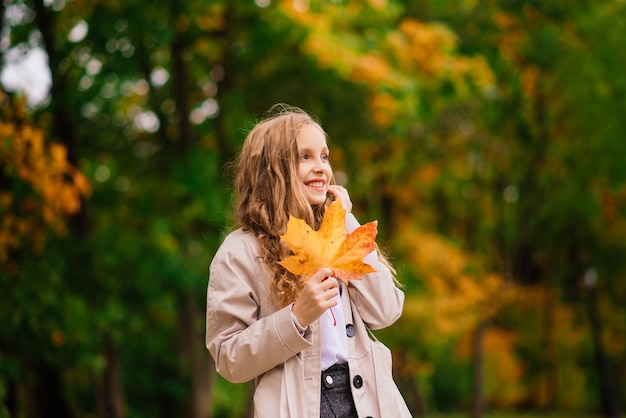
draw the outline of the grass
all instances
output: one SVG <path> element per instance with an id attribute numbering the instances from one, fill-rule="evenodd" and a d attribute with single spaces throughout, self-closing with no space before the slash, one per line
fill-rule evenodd
<path id="1" fill-rule="evenodd" d="M 493 412 L 484 414 L 482 418 L 602 418 L 598 415 L 579 412 L 566 412 L 541 413 L 537 412 L 536 413 L 518 412 Z M 424 418 L 471 418 L 470 413 L 451 413 L 449 414 L 426 414 Z"/>

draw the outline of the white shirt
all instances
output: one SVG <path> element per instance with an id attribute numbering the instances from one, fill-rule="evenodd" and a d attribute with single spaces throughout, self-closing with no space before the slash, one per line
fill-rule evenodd
<path id="1" fill-rule="evenodd" d="M 320 318 L 321 336 L 321 370 L 325 370 L 329 367 L 336 363 L 348 363 L 348 357 L 347 340 L 346 331 L 346 327 L 342 302 L 339 293 L 335 298 L 339 304 L 327 310 Z"/>

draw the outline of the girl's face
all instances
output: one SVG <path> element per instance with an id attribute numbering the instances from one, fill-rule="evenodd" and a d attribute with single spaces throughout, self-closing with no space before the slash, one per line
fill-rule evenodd
<path id="1" fill-rule="evenodd" d="M 328 187 L 333 176 L 332 170 L 329 160 L 329 151 L 324 133 L 317 127 L 313 125 L 305 125 L 301 130 L 297 142 L 299 156 L 298 175 L 303 187 L 304 192 L 307 199 L 311 205 L 320 205 L 325 203 L 327 197 Z"/>

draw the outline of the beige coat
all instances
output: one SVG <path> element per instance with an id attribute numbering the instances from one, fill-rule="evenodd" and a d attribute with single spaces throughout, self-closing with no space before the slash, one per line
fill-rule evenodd
<path id="1" fill-rule="evenodd" d="M 215 361 L 217 372 L 229 381 L 237 383 L 255 379 L 254 407 L 255 417 L 316 418 L 320 417 L 320 333 L 319 320 L 312 324 L 303 337 L 298 333 L 290 314 L 290 306 L 277 310 L 270 300 L 267 285 L 268 270 L 260 260 L 256 241 L 252 235 L 239 229 L 228 235 L 211 262 L 207 298 L 206 345 Z M 348 339 L 349 365 L 353 395 L 359 417 L 387 417 L 392 418 L 411 417 L 408 409 L 391 376 L 391 356 L 389 350 L 380 343 L 370 341 L 367 328 L 374 330 L 387 327 L 400 317 L 405 295 L 396 287 L 388 270 L 380 263 L 374 266 L 379 272 L 364 276 L 361 281 L 351 281 L 349 286 L 342 285 L 342 299 L 347 323 L 353 322 L 357 333 Z"/>

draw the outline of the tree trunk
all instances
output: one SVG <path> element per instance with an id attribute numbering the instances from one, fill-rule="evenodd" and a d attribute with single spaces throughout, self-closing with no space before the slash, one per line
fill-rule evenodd
<path id="1" fill-rule="evenodd" d="M 401 366 L 409 361 L 407 350 L 398 349 L 394 351 L 393 374 L 394 378 L 397 382 L 400 390 L 405 398 L 410 411 L 413 417 L 422 417 L 425 413 L 424 403 L 419 391 L 419 386 L 414 371 L 410 368 L 404 368 Z"/>
<path id="2" fill-rule="evenodd" d="M 182 155 L 186 155 L 190 150 L 192 142 L 191 124 L 189 119 L 191 108 L 190 88 L 189 87 L 188 62 L 185 56 L 188 46 L 186 31 L 176 30 L 171 48 L 172 54 L 172 83 L 173 95 L 180 118 L 178 125 L 179 130 L 178 134 L 179 150 Z M 183 2 L 175 1 L 172 3 L 171 18 L 172 22 L 178 21 L 180 16 L 185 15 L 185 11 L 183 6 Z"/>
<path id="3" fill-rule="evenodd" d="M 542 370 L 545 376 L 545 383 L 544 392 L 542 396 L 543 407 L 549 410 L 553 410 L 557 409 L 558 403 L 558 377 L 556 360 L 556 356 L 553 338 L 555 328 L 554 319 L 554 308 L 556 304 L 554 288 L 556 286 L 549 282 L 544 285 L 543 325 L 542 323 L 542 339 L 540 351 Z"/>
<path id="4" fill-rule="evenodd" d="M 204 317 L 191 294 L 183 296 L 179 318 L 179 347 L 181 358 L 185 360 L 181 365 L 180 375 L 191 377 L 192 393 L 189 418 L 211 418 L 213 372 L 212 361 L 208 352 L 205 348 L 204 339 Z"/>
<path id="5" fill-rule="evenodd" d="M 26 410 L 26 418 L 72 418 L 74 415 L 69 405 L 63 392 L 63 381 L 60 371 L 52 365 L 44 363 L 40 363 L 34 366 L 33 370 L 35 374 L 35 382 L 33 387 L 27 391 Z"/>
<path id="6" fill-rule="evenodd" d="M 227 97 L 230 92 L 234 89 L 234 73 L 237 69 L 233 62 L 234 58 L 232 52 L 234 24 L 233 22 L 237 21 L 236 13 L 236 9 L 237 2 L 232 1 L 227 3 L 226 9 L 224 13 L 224 21 L 226 22 L 222 30 L 218 34 L 219 43 L 221 44 L 221 55 L 218 63 L 223 67 L 223 76 L 219 83 L 219 93 L 221 97 Z M 215 120 L 216 140 L 218 145 L 220 162 L 220 169 L 222 172 L 230 161 L 234 159 L 236 153 L 229 141 L 230 134 L 225 119 L 226 112 L 225 107 L 226 105 L 225 100 L 220 100 L 220 112 Z"/>
<path id="7" fill-rule="evenodd" d="M 408 397 L 410 401 L 409 408 L 413 417 L 424 417 L 425 413 L 424 403 L 419 391 L 419 386 L 417 381 L 414 377 L 410 379 L 405 379 L 407 390 L 408 388 Z"/>
<path id="8" fill-rule="evenodd" d="M 588 288 L 587 309 L 587 313 L 589 321 L 591 338 L 593 343 L 594 355 L 599 382 L 599 394 L 602 414 L 606 418 L 621 418 L 620 407 L 615 385 L 612 378 L 610 363 L 605 351 L 602 336 L 602 324 L 598 313 L 597 292 L 595 287 Z"/>
<path id="9" fill-rule="evenodd" d="M 214 367 L 212 359 L 206 349 L 201 352 L 203 353 L 197 355 L 194 364 L 192 372 L 192 383 L 193 387 L 192 398 L 192 418 L 212 418 L 213 395 Z M 205 347 L 202 343 L 195 347 Z"/>
<path id="10" fill-rule="evenodd" d="M 104 352 L 106 363 L 103 374 L 96 379 L 96 398 L 97 414 L 98 418 L 124 418 L 126 415 L 126 407 L 124 394 L 122 388 L 122 382 L 119 362 L 117 356 L 117 352 L 110 333 L 106 333 L 103 338 L 104 348 Z"/>
<path id="11" fill-rule="evenodd" d="M 248 383 L 249 390 L 248 393 L 247 403 L 247 407 L 242 416 L 242 418 L 253 418 L 254 416 L 254 408 L 253 397 L 255 389 L 253 384 Z"/>
<path id="12" fill-rule="evenodd" d="M 489 319 L 484 319 L 479 322 L 474 333 L 472 341 L 472 360 L 473 382 L 472 410 L 471 414 L 472 418 L 482 418 L 485 408 L 484 381 L 483 372 L 484 374 L 484 337 L 489 325 Z"/>

